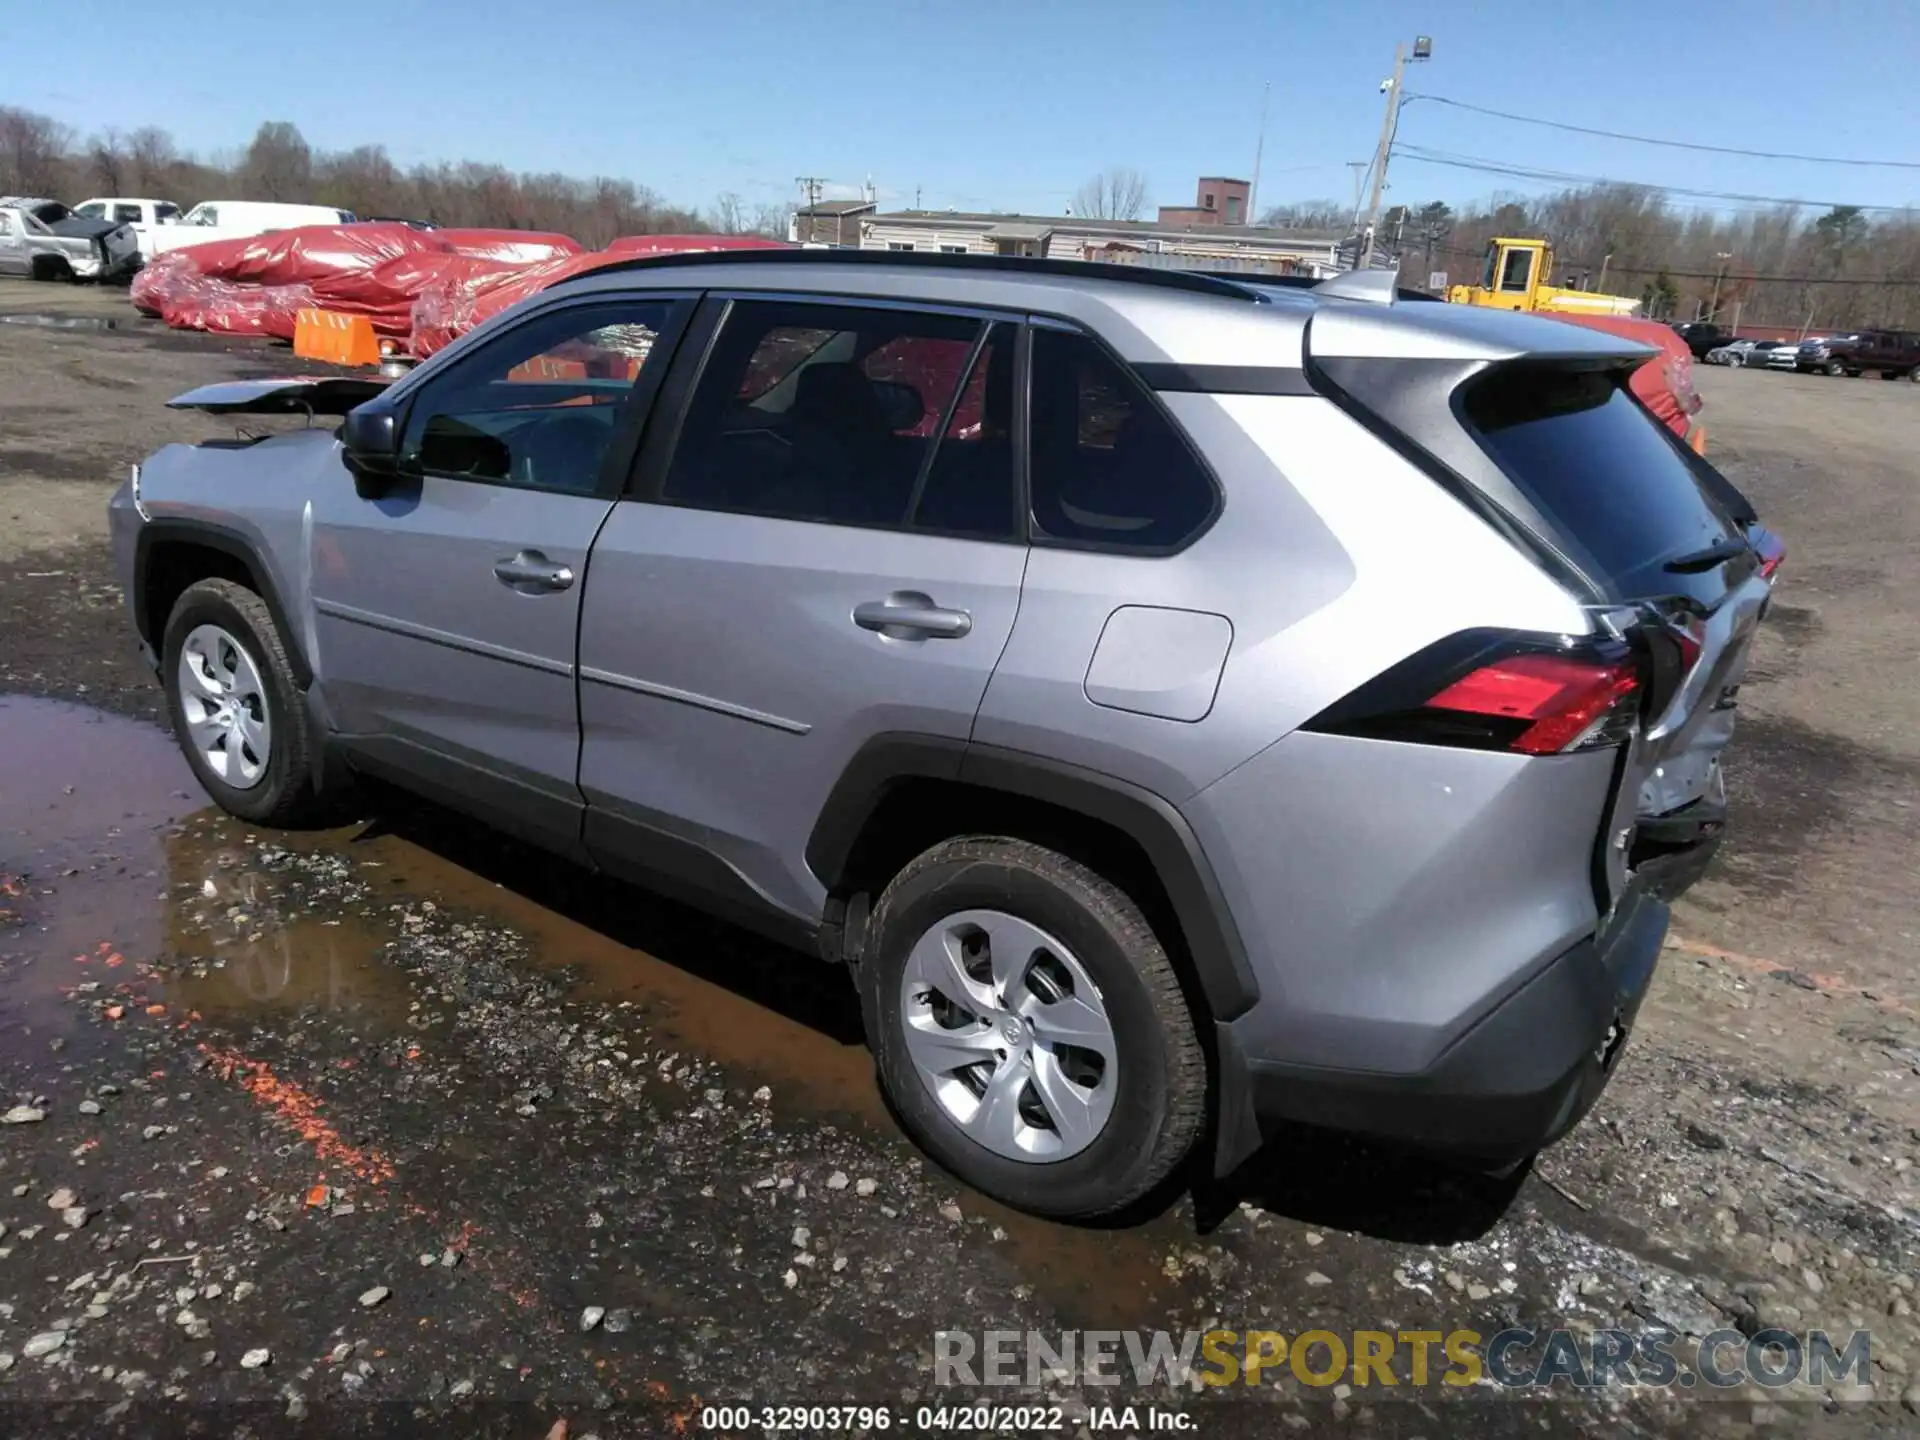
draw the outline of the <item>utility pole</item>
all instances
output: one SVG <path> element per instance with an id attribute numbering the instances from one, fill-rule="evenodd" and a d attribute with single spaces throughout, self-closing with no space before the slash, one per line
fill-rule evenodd
<path id="1" fill-rule="evenodd" d="M 1718 301 L 1727 263 L 1732 257 L 1731 252 L 1716 252 L 1716 259 L 1718 263 L 1709 310 L 1709 318 L 1717 322 L 1718 316 Z"/>
<path id="2" fill-rule="evenodd" d="M 1423 36 L 1416 38 L 1410 58 L 1405 44 L 1397 45 L 1393 74 L 1383 87 L 1388 93 L 1381 134 L 1374 161 L 1371 194 L 1369 202 L 1365 244 L 1359 256 L 1358 267 L 1363 270 L 1370 268 L 1375 247 L 1375 233 L 1379 220 L 1389 158 L 1403 96 L 1405 66 L 1408 60 L 1423 61 L 1431 57 L 1431 38 Z"/>
<path id="3" fill-rule="evenodd" d="M 1270 97 L 1271 85 L 1270 81 L 1264 84 L 1259 126 L 1251 180 L 1249 186 L 1246 213 L 1244 223 L 1250 226 L 1255 224 L 1256 211 L 1255 206 L 1258 191 Z"/>
<path id="4" fill-rule="evenodd" d="M 826 182 L 822 177 L 803 176 L 796 178 L 795 182 L 806 197 L 807 207 L 811 209 L 818 204 L 820 193 Z"/>

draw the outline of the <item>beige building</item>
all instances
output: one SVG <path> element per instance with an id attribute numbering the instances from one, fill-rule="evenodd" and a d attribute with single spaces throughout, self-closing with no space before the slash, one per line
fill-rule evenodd
<path id="1" fill-rule="evenodd" d="M 860 248 L 935 253 L 1018 255 L 1137 264 L 1161 268 L 1211 269 L 1324 276 L 1339 272 L 1338 249 L 1343 236 L 1325 232 L 1272 229 L 1242 225 L 1162 223 L 943 211 L 904 211 L 863 215 L 858 218 Z"/>

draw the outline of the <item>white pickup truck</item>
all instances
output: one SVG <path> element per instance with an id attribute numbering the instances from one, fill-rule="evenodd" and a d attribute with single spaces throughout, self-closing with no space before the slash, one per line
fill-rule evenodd
<path id="1" fill-rule="evenodd" d="M 74 207 L 74 212 L 83 217 L 126 225 L 132 229 L 143 261 L 155 253 L 149 241 L 149 234 L 159 227 L 178 223 L 182 215 L 179 206 L 169 201 L 149 198 L 127 197 L 93 197 Z"/>
<path id="2" fill-rule="evenodd" d="M 269 202 L 220 200 L 201 202 L 178 221 L 153 227 L 143 239 L 143 251 L 147 259 L 175 249 L 222 240 L 245 238 L 268 232 L 314 225 L 356 224 L 357 217 L 350 211 L 326 206 Z"/>

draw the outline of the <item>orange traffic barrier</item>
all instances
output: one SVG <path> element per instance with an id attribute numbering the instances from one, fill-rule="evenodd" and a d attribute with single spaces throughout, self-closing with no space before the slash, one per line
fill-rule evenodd
<path id="1" fill-rule="evenodd" d="M 381 353 L 379 342 L 368 317 L 303 307 L 297 313 L 293 348 L 296 356 L 346 366 L 372 366 L 380 363 Z"/>
<path id="2" fill-rule="evenodd" d="M 1696 454 L 1704 457 L 1706 450 L 1707 432 L 1705 427 L 1696 425 L 1689 439 L 1690 446 Z"/>

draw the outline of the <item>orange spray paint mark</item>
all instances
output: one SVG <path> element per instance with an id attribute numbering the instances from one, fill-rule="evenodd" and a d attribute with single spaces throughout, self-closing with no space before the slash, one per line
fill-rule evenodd
<path id="1" fill-rule="evenodd" d="M 237 1079 L 262 1107 L 310 1143 L 321 1160 L 338 1166 L 366 1182 L 376 1185 L 394 1177 L 393 1163 L 378 1151 L 351 1144 L 324 1118 L 319 1100 L 304 1089 L 275 1075 L 270 1066 L 233 1052 L 202 1044 L 199 1048 L 209 1059 L 211 1067 L 222 1079 Z"/>

